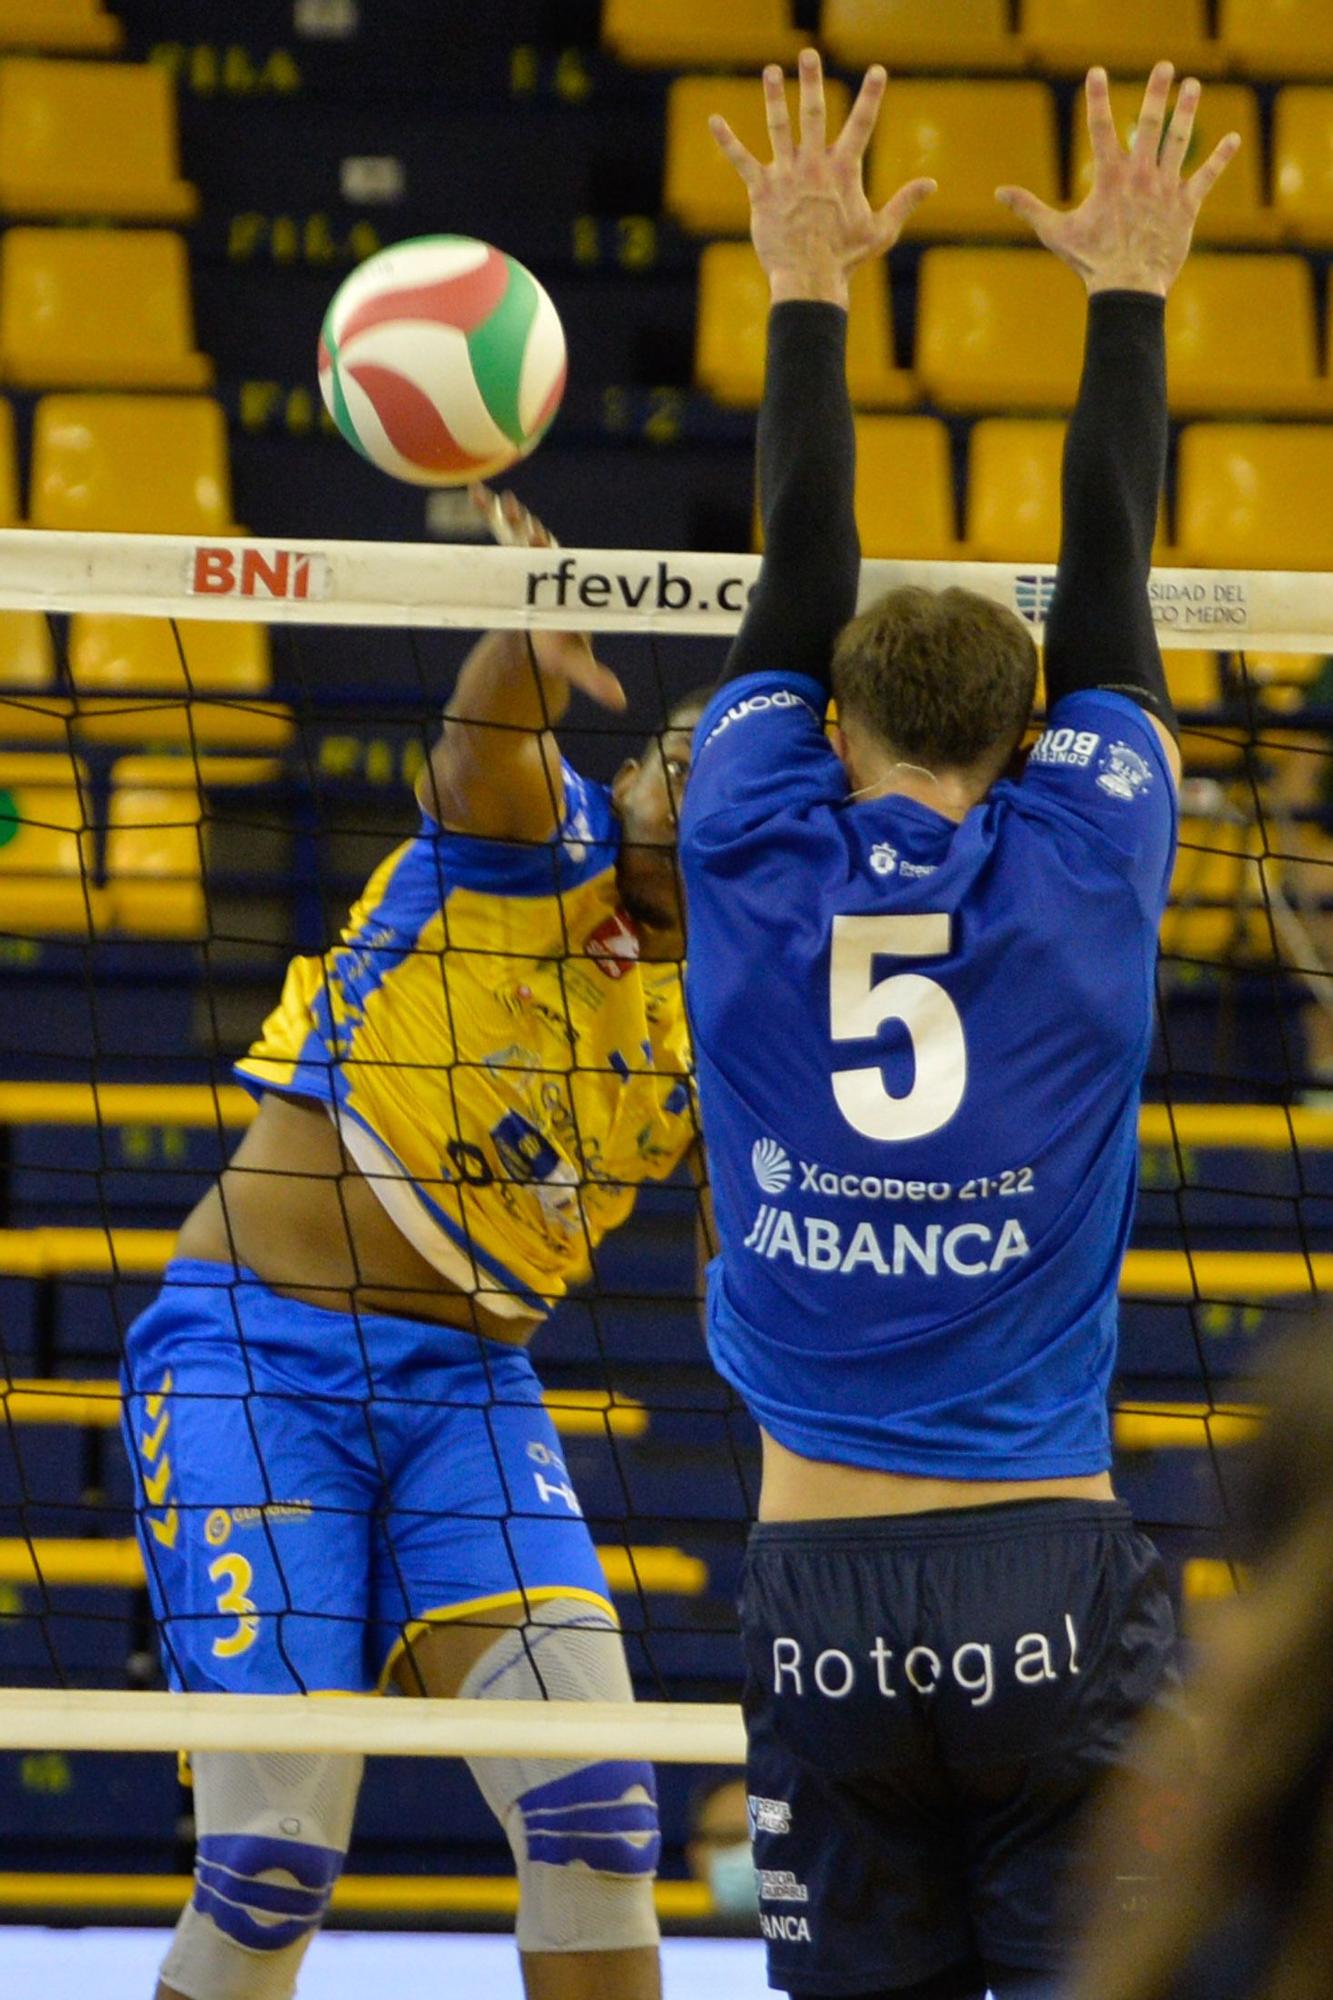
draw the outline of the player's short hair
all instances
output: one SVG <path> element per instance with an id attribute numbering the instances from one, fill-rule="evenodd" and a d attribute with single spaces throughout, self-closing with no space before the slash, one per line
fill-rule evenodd
<path id="1" fill-rule="evenodd" d="M 1009 609 L 958 587 L 936 592 L 906 585 L 887 592 L 843 628 L 835 644 L 831 681 L 841 717 L 853 717 L 904 756 L 932 768 L 969 769 L 988 762 L 999 768 L 1007 761 L 1030 717 L 1036 684 L 1037 653 L 1030 631 Z"/>

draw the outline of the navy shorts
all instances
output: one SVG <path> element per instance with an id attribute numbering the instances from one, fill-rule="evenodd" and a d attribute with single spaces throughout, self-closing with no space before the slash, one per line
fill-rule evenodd
<path id="1" fill-rule="evenodd" d="M 611 1612 L 605 1580 L 527 1353 L 444 1326 L 381 1315 L 351 1316 L 280 1297 L 248 1271 L 190 1260 L 169 1264 L 161 1293 L 126 1334 L 124 1429 L 137 1489 L 137 1525 L 169 1683 L 175 1689 L 262 1694 L 368 1690 L 382 1684 L 415 1630 L 493 1609 L 555 1598 L 589 1601 Z"/>
<path id="2" fill-rule="evenodd" d="M 1120 1757 L 1136 1715 L 1174 1680 L 1174 1619 L 1159 1558 L 1121 1503 L 1041 1500 L 904 1517 L 758 1525 L 750 1540 L 741 1602 L 751 1822 L 771 1985 L 798 1994 L 856 1996 L 913 1985 L 959 1967 L 1054 1970 L 1063 1962 L 1064 1896 L 1084 1805 L 1099 1775 Z"/>

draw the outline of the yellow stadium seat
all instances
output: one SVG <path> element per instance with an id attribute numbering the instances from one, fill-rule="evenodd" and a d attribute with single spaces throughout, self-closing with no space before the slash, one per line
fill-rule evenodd
<path id="1" fill-rule="evenodd" d="M 95 853 L 88 808 L 86 767 L 67 754 L 15 753 L 0 755 L 0 930 L 42 934 L 91 932 L 102 919 L 104 894 L 94 883 Z"/>
<path id="2" fill-rule="evenodd" d="M 882 204 L 907 180 L 923 174 L 935 177 L 940 191 L 917 210 L 906 228 L 909 235 L 1009 237 L 1029 234 L 1027 227 L 994 200 L 995 187 L 1006 182 L 1024 185 L 1048 202 L 1060 201 L 1055 102 L 1047 85 L 1034 81 L 891 80 L 871 148 L 868 181 L 872 203 Z"/>
<path id="3" fill-rule="evenodd" d="M 974 560 L 1053 563 L 1058 556 L 1061 518 L 1061 471 L 1066 423 L 1060 418 L 1032 419 L 984 418 L 973 425 L 970 437 L 967 502 L 967 550 Z M 1167 556 L 1164 512 L 1160 515 L 1154 557 L 1160 564 Z"/>
<path id="4" fill-rule="evenodd" d="M 954 524 L 954 498 L 948 430 L 939 419 L 917 416 L 862 416 L 857 418 L 856 513 L 865 557 L 948 559 L 960 554 Z"/>
<path id="5" fill-rule="evenodd" d="M 1179 443 L 1177 483 L 1177 540 L 1183 565 L 1323 570 L 1333 568 L 1333 426 L 1217 423 L 1187 425 Z"/>
<path id="6" fill-rule="evenodd" d="M 708 245 L 701 258 L 696 343 L 695 381 L 720 403 L 738 407 L 756 407 L 762 398 L 769 305 L 768 284 L 749 244 L 725 242 Z M 853 401 L 860 407 L 905 407 L 917 399 L 912 374 L 894 367 L 889 288 L 883 263 L 877 259 L 861 266 L 851 275 L 847 375 Z"/>
<path id="7" fill-rule="evenodd" d="M 1261 872 L 1262 832 L 1256 825 L 1215 819 L 1185 817 L 1181 822 L 1169 904 L 1161 928 L 1161 946 L 1164 953 L 1208 961 L 1269 948 L 1263 955 L 1271 955 L 1271 936 L 1265 918 L 1265 899 Z"/>
<path id="8" fill-rule="evenodd" d="M 1187 172 L 1200 165 L 1220 138 L 1234 129 L 1243 142 L 1202 208 L 1195 231 L 1198 242 L 1263 243 L 1277 240 L 1279 220 L 1265 203 L 1263 191 L 1263 157 L 1257 100 L 1247 85 L 1211 84 L 1203 93 L 1186 163 Z M 1091 157 L 1085 116 L 1079 106 L 1073 119 L 1071 172 L 1072 200 L 1081 201 L 1091 183 Z M 1111 84 L 1112 109 L 1119 135 L 1126 143 L 1132 137 L 1143 95 L 1142 81 Z"/>
<path id="9" fill-rule="evenodd" d="M 680 76 L 671 82 L 667 94 L 664 209 L 686 229 L 696 234 L 747 235 L 749 208 L 745 187 L 710 135 L 708 120 L 714 113 L 724 116 L 738 137 L 759 159 L 770 159 L 762 95 L 754 77 Z M 830 78 L 825 87 L 830 133 L 839 129 L 846 116 L 850 101 L 846 86 Z M 794 119 L 796 114 L 795 86 L 789 83 L 789 103 Z"/>
<path id="10" fill-rule="evenodd" d="M 1333 410 L 1333 388 L 1318 372 L 1313 277 L 1306 259 L 1298 256 L 1201 253 L 1188 260 L 1170 293 L 1166 318 L 1169 396 L 1173 412 L 1184 416 L 1230 412 L 1310 415 Z"/>
<path id="11" fill-rule="evenodd" d="M 1109 7 L 1104 0 L 1022 0 L 1020 37 L 1028 53 L 1041 66 L 1059 71 L 1082 71 L 1095 62 L 1113 71 L 1147 71 L 1155 61 L 1165 57 L 1175 63 L 1178 74 L 1215 75 L 1225 64 L 1221 46 L 1208 36 L 1205 0 L 1116 0 Z"/>
<path id="12" fill-rule="evenodd" d="M 621 61 L 633 65 L 686 68 L 705 64 L 758 66 L 773 62 L 791 62 L 808 38 L 793 29 L 790 0 L 728 0 L 724 7 L 711 0 L 603 0 L 602 43 Z"/>
<path id="13" fill-rule="evenodd" d="M 12 405 L 6 400 L 0 397 L 0 528 L 17 526 L 21 519 L 18 462 Z"/>
<path id="14" fill-rule="evenodd" d="M 1250 75 L 1279 78 L 1333 76 L 1333 17 L 1326 0 L 1220 0 L 1219 36 L 1232 67 Z"/>
<path id="15" fill-rule="evenodd" d="M 53 60 L 14 56 L 0 59 L 0 207 L 14 214 L 111 216 L 123 219 L 185 221 L 198 213 L 198 191 L 180 178 L 174 82 L 163 65 Z"/>
<path id="16" fill-rule="evenodd" d="M 7 690 L 51 688 L 55 681 L 55 658 L 50 626 L 46 615 L 40 612 L 0 612 L 0 686 Z M 5 734 L 5 719 L 0 717 L 0 737 Z"/>
<path id="17" fill-rule="evenodd" d="M 222 407 L 210 398 L 119 394 L 56 394 L 40 399 L 35 415 L 30 514 L 32 525 L 43 528 L 212 535 L 228 532 L 232 523 L 226 432 Z"/>
<path id="18" fill-rule="evenodd" d="M 71 620 L 69 654 L 72 681 L 78 692 L 192 692 L 242 695 L 266 693 L 272 685 L 267 630 L 263 625 L 99 614 L 78 614 Z"/>
<path id="19" fill-rule="evenodd" d="M 78 696 L 76 725 L 80 739 L 97 743 L 198 749 L 228 747 L 258 751 L 280 751 L 291 738 L 291 717 L 287 707 L 263 698 L 272 686 L 268 628 L 261 625 L 218 621 L 176 621 L 107 614 L 75 614 L 70 623 L 68 654 L 71 677 Z"/>
<path id="20" fill-rule="evenodd" d="M 171 231 L 152 230 L 14 228 L 0 243 L 0 365 L 9 382 L 25 387 L 200 389 L 212 382 L 212 364 L 194 349 L 188 261 L 184 239 Z"/>
<path id="21" fill-rule="evenodd" d="M 978 560 L 1048 563 L 1057 559 L 1060 533 L 1060 472 L 1066 423 L 1060 419 L 1009 420 L 984 418 L 973 426 L 970 439 L 967 503 L 967 538 L 969 553 Z"/>
<path id="22" fill-rule="evenodd" d="M 953 0 L 944 8 L 936 0 L 822 0 L 821 39 L 833 60 L 854 70 L 880 61 L 892 71 L 943 68 L 971 71 L 1006 71 L 1021 68 L 1025 57 L 1020 40 L 1009 31 L 1007 0 Z"/>
<path id="23" fill-rule="evenodd" d="M 1284 237 L 1300 244 L 1323 248 L 1333 245 L 1333 88 L 1294 86 L 1278 93 L 1273 126 L 1273 185 L 1275 214 Z"/>
<path id="24" fill-rule="evenodd" d="M 203 884 L 204 816 L 194 760 L 188 757 L 136 756 L 119 759 L 113 767 L 105 859 L 111 920 L 117 929 L 141 935 L 196 937 L 206 932 L 206 910 Z"/>
<path id="25" fill-rule="evenodd" d="M 916 371 L 925 392 L 945 409 L 1069 408 L 1074 401 L 1081 363 L 1086 304 L 1082 283 L 1045 250 L 962 248 L 929 249 L 921 259 L 918 293 Z"/>
<path id="26" fill-rule="evenodd" d="M 121 47 L 124 37 L 120 22 L 102 10 L 101 0 L 0 0 L 0 49 L 34 50 L 46 53 L 111 52 Z"/>

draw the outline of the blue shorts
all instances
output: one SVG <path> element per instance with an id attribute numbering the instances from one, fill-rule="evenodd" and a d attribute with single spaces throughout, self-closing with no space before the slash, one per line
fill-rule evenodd
<path id="1" fill-rule="evenodd" d="M 1122 1758 L 1138 1713 L 1175 1685 L 1173 1615 L 1159 1558 L 1119 1503 L 1044 1500 L 901 1517 L 759 1525 L 751 1534 L 742 1597 L 750 1813 L 771 1984 L 797 1995 L 868 1995 L 967 1970 L 981 1992 L 990 1974 L 1058 1971 L 1068 1946 L 1067 1886 L 1089 1794 L 1108 1766 Z"/>
<path id="2" fill-rule="evenodd" d="M 181 1690 L 256 1693 L 369 1690 L 382 1684 L 414 1626 L 553 1597 L 575 1597 L 609 1607 L 605 1580 L 527 1353 L 452 1328 L 380 1315 L 347 1315 L 279 1297 L 245 1269 L 179 1259 L 168 1266 L 159 1298 L 128 1329 L 124 1375 L 126 1444 L 136 1476 L 138 1529 L 170 1685 Z"/>

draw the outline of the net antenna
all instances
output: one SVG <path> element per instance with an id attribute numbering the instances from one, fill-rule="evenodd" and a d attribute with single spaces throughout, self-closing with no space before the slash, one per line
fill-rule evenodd
<path id="1" fill-rule="evenodd" d="M 569 629 L 647 639 L 655 663 L 673 636 L 723 641 L 737 629 L 759 568 L 757 557 L 632 550 L 482 548 L 341 541 L 10 532 L 0 537 L 0 613 L 85 614 L 267 626 L 294 643 L 303 628 L 399 628 L 412 646 L 432 631 Z M 1318 716 L 1302 710 L 1300 656 L 1323 655 L 1333 628 L 1333 574 L 1162 569 L 1152 577 L 1153 614 L 1171 675 L 1171 653 L 1223 656 L 1239 693 L 1223 716 L 1186 717 L 1185 839 L 1161 973 L 1168 999 L 1200 965 L 1227 971 L 1256 953 L 1295 971 L 1333 1021 L 1333 982 L 1320 938 L 1324 861 L 1295 879 L 1313 810 L 1299 788 L 1274 792 L 1272 770 L 1284 760 L 1328 761 Z M 1317 1256 L 1304 1218 L 1305 1152 L 1333 1144 L 1333 1114 L 1175 1102 L 1180 1078 L 1169 1062 L 1160 1104 L 1145 1107 L 1143 1144 L 1172 1166 L 1162 1186 L 1176 1206 L 1150 1247 L 1131 1251 L 1122 1289 L 1128 1298 L 1189 1314 L 1192 1397 L 1137 1395 L 1116 1421 L 1124 1451 L 1201 1440 L 1220 1469 L 1225 1443 L 1252 1432 L 1255 1412 L 1225 1399 L 1230 1373 L 1215 1366 L 1209 1314 L 1254 1312 L 1326 1281 L 1331 1260 Z M 0 1687 L 0 1748 L 177 1750 L 290 1748 L 417 1755 L 628 1756 L 689 1763 L 742 1761 L 743 1732 L 735 1703 L 692 1700 L 616 1704 L 388 1701 L 366 1697 L 176 1695 L 67 1685 Z M 1280 1246 L 1222 1249 L 1192 1221 L 1186 1197 L 1207 1187 L 1192 1163 L 1197 1152 L 1250 1130 L 1267 1157 L 1284 1150 L 1294 1163 L 1297 1192 Z M 120 1227 L 105 1219 L 98 1228 L 0 1228 L 0 1270 L 47 1284 L 69 1274 L 104 1285 L 156 1278 L 170 1249 L 171 1229 Z M 861 603 L 897 586 L 964 587 L 1010 608 L 1040 640 L 1056 574 L 1051 565 L 880 561 L 862 564 Z M 130 1121 L 141 1098 L 121 1066 L 78 1083 L 0 1078 L 0 1116 L 7 1125 L 93 1123 L 101 1140 Z M 53 1591 L 85 1579 L 74 1551 L 97 1547 L 130 1578 L 129 1544 L 30 1537 L 0 1583 L 35 1592 L 47 1620 Z M 68 1398 L 68 1420 L 105 1429 L 86 1383 L 32 1380 L 8 1362 L 0 1328 L 0 1435 L 15 1440 L 53 1393 Z M 243 1120 L 234 1086 L 173 1082 L 169 1120 L 230 1136 Z M 1199 1593 L 1219 1586 L 1209 1550 L 1215 1519 L 1178 1521 Z M 615 1588 L 646 1601 L 654 1587 L 625 1546 Z M 1282 683 L 1290 660 L 1297 707 L 1272 708 L 1271 688 Z M 42 1679 L 77 1679 L 51 1641 Z M 0 1680 L 15 1609 L 0 1602 Z M 82 713 L 77 696 L 55 719 L 76 739 Z M 420 729 L 433 731 L 443 688 L 429 689 Z M 735 1417 L 719 1389 L 710 1413 L 724 1432 Z M 622 1539 L 652 1519 L 625 1502 Z M 1219 857 L 1240 864 L 1219 895 L 1213 865 Z M 36 1352 L 37 1374 L 55 1372 L 50 1343 Z M 204 759 L 192 734 L 189 749 L 202 785 Z M 319 667 L 297 676 L 318 693 Z M 1285 1057 L 1285 1097 L 1295 1086 Z"/>

